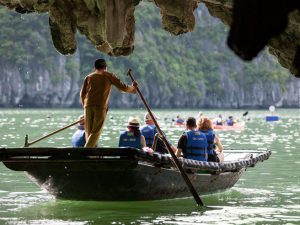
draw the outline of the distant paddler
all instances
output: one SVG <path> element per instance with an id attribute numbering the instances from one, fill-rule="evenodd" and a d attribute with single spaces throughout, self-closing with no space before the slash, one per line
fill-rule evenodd
<path id="1" fill-rule="evenodd" d="M 90 74 L 85 77 L 83 85 L 80 92 L 80 96 L 82 105 L 84 109 L 85 121 L 86 143 L 84 147 L 96 147 L 103 128 L 108 109 L 108 104 L 111 91 L 111 86 L 114 85 L 121 91 L 129 93 L 135 93 L 137 85 L 137 81 L 133 81 L 131 86 L 124 84 L 116 75 L 112 73 L 107 70 L 107 62 L 103 59 L 97 59 L 94 64 L 95 70 Z"/>
<path id="2" fill-rule="evenodd" d="M 229 126 L 235 126 L 233 125 L 237 122 L 235 120 L 234 122 L 233 116 L 229 116 L 226 120 L 226 125 Z"/>
<path id="3" fill-rule="evenodd" d="M 184 125 L 185 121 L 184 119 L 179 116 L 181 115 L 177 115 L 175 119 L 174 118 L 175 124 L 176 125 L 180 125 L 178 126 L 183 125 Z"/>
<path id="4" fill-rule="evenodd" d="M 223 125 L 223 121 L 221 113 L 220 115 L 219 113 L 218 117 L 213 120 L 213 122 L 215 125 L 222 126 Z"/>

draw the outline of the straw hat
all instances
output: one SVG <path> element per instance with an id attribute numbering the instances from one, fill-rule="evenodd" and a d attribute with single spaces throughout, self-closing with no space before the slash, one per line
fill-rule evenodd
<path id="1" fill-rule="evenodd" d="M 129 117 L 128 122 L 128 126 L 135 127 L 139 127 L 140 125 L 139 119 L 135 117 Z"/>

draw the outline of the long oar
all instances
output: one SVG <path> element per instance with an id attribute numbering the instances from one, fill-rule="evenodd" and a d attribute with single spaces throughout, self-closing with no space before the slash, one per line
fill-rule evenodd
<path id="1" fill-rule="evenodd" d="M 178 159 L 172 149 L 170 144 L 167 139 L 165 135 L 160 128 L 151 110 L 138 87 L 136 89 L 141 99 L 144 104 L 154 123 L 158 132 L 161 136 L 163 141 L 167 148 L 169 153 L 170 153 L 176 166 L 180 172 L 185 182 L 194 198 L 197 204 L 202 206 L 204 205 L 202 201 L 192 184 L 184 170 Z M 131 80 L 134 81 L 134 79 L 131 73 L 132 70 L 130 68 L 127 73 L 128 76 L 130 76 Z"/>
<path id="2" fill-rule="evenodd" d="M 83 118 L 64 127 L 54 131 L 31 142 L 28 142 L 28 135 L 25 136 L 25 142 L 24 147 L 29 147 L 29 146 L 34 144 L 40 141 L 53 135 L 66 129 L 79 123 L 83 120 L 85 119 Z"/>

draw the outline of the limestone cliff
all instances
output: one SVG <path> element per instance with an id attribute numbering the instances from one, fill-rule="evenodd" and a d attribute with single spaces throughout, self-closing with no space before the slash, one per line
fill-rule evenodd
<path id="1" fill-rule="evenodd" d="M 71 70 L 67 70 L 67 63 L 73 63 L 79 66 L 79 54 L 75 54 L 74 56 L 68 58 L 58 55 L 56 59 L 52 62 L 55 66 L 49 70 L 45 67 L 36 68 L 36 65 L 28 65 L 26 73 L 24 77 L 23 71 L 18 68 L 2 66 L 0 70 L 0 107 L 68 107 L 74 105 L 78 105 L 78 97 L 79 87 L 78 82 L 80 78 L 79 73 L 80 73 L 79 68 Z"/>

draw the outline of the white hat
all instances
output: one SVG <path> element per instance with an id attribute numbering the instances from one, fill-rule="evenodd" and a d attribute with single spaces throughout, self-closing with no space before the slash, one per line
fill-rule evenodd
<path id="1" fill-rule="evenodd" d="M 146 122 L 147 121 L 153 120 L 152 119 L 149 113 L 146 113 L 144 117 L 144 121 Z M 155 114 L 153 114 L 155 118 L 155 119 L 159 119 L 159 117 L 154 115 Z"/>
<path id="2" fill-rule="evenodd" d="M 139 119 L 135 117 L 129 117 L 128 122 L 128 126 L 137 127 L 141 126 L 140 125 Z"/>

